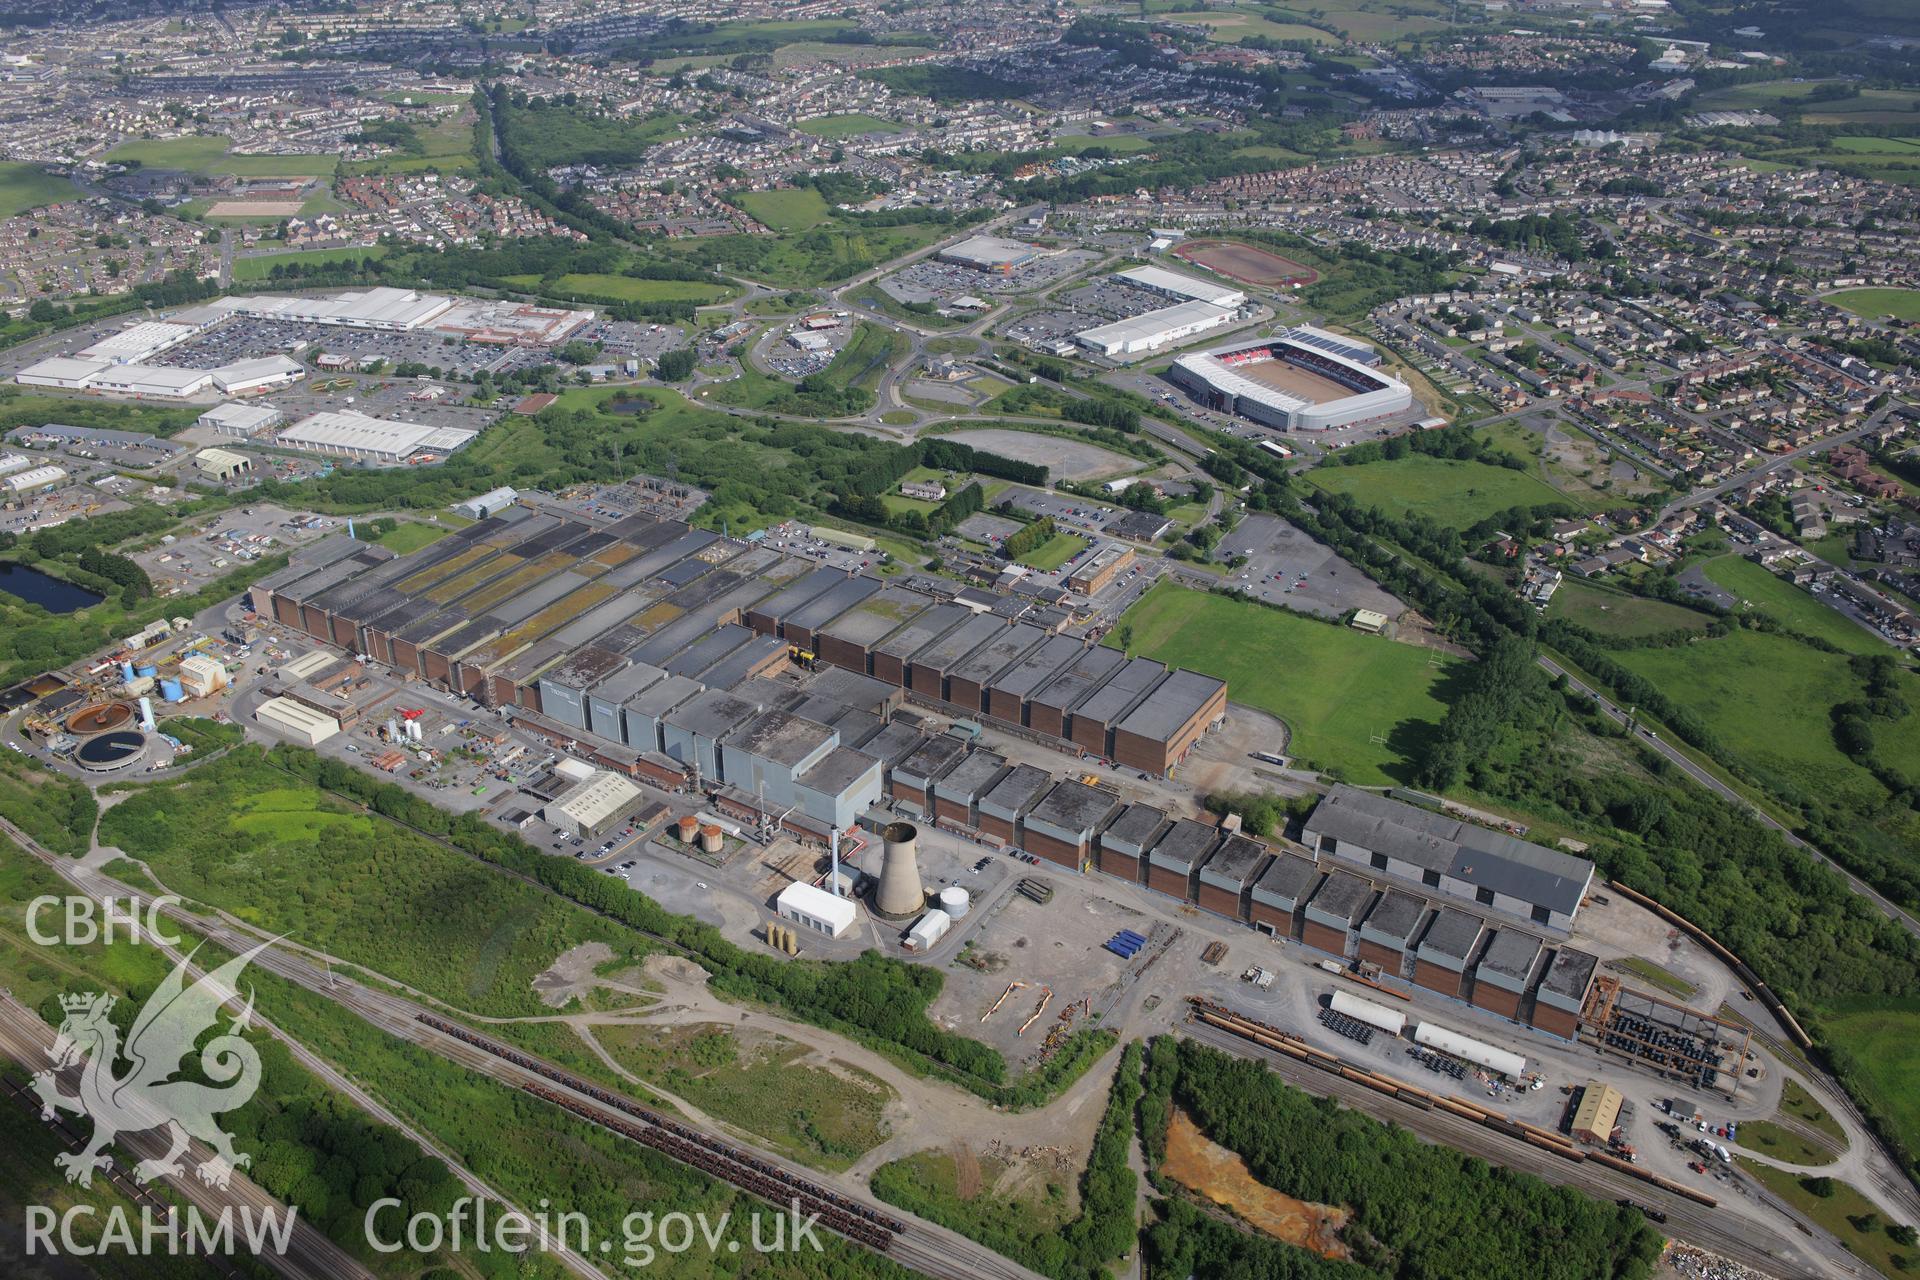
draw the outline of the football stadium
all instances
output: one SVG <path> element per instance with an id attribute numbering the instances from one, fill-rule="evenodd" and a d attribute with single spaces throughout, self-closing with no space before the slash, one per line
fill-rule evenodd
<path id="1" fill-rule="evenodd" d="M 1278 336 L 1182 357 L 1168 370 L 1169 379 L 1207 407 L 1287 431 L 1325 431 L 1380 421 L 1411 410 L 1415 404 L 1410 387 L 1374 369 L 1380 357 L 1368 344 L 1308 326 L 1299 326 Z"/>

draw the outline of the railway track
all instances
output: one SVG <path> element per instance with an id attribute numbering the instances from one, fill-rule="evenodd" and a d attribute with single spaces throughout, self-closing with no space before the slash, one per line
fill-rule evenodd
<path id="1" fill-rule="evenodd" d="M 813 1172 L 725 1135 L 711 1133 L 676 1119 L 670 1122 L 701 1141 L 679 1149 L 625 1131 L 640 1105 L 535 1058 L 528 1067 L 432 1025 L 455 1026 L 421 1003 L 364 986 L 328 971 L 298 952 L 271 946 L 258 954 L 250 964 L 329 999 L 382 1030 L 455 1063 L 521 1090 L 755 1194 L 783 1211 L 789 1206 L 785 1190 L 802 1183 L 815 1187 L 823 1205 L 857 1206 L 856 1219 L 869 1214 L 898 1224 L 882 1248 L 855 1233 L 841 1232 L 846 1238 L 936 1280 L 1043 1280 L 1038 1274 L 957 1233 L 911 1216 L 896 1217 L 893 1208 L 853 1188 L 828 1189 Z M 163 913 L 230 952 L 248 949 L 266 938 L 170 904 Z M 10 828 L 7 833 L 28 852 L 83 892 L 96 895 L 111 880 L 49 853 Z M 708 1169 L 701 1164 L 719 1148 L 733 1151 L 728 1164 Z M 774 1181 L 751 1186 L 749 1175 L 756 1172 Z M 738 1172 L 739 1179 L 724 1176 L 720 1169 Z M 833 1228 L 833 1221 L 823 1214 L 820 1224 Z M 648 1132 L 648 1121 L 632 1127 Z"/>
<path id="2" fill-rule="evenodd" d="M 1555 1145 L 1519 1127 L 1490 1126 L 1467 1107 L 1422 1106 L 1414 1097 L 1400 1097 L 1354 1077 L 1379 1073 L 1357 1070 L 1351 1075 L 1310 1062 L 1214 1023 L 1194 1018 L 1181 1032 L 1215 1049 L 1259 1061 L 1283 1079 L 1311 1093 L 1329 1097 L 1405 1127 L 1425 1139 L 1607 1199 L 1625 1200 L 1667 1216 L 1661 1231 L 1772 1275 L 1787 1277 L 1870 1275 L 1833 1241 L 1829 1249 L 1815 1251 L 1817 1238 L 1798 1240 L 1726 1208 L 1712 1207 L 1591 1158 L 1574 1161 Z"/>

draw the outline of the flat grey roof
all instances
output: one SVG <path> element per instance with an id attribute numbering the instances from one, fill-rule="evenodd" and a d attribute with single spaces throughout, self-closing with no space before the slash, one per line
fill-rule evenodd
<path id="1" fill-rule="evenodd" d="M 756 603 L 752 611 L 769 617 L 778 623 L 794 611 L 836 584 L 846 579 L 845 572 L 827 567 L 820 567 L 784 587 L 766 599 Z"/>
<path id="2" fill-rule="evenodd" d="M 1101 832 L 1103 847 L 1124 846 L 1126 851 L 1137 853 L 1144 852 L 1153 838 L 1167 822 L 1167 814 L 1154 806 L 1142 803 L 1133 803 Z"/>
<path id="3" fill-rule="evenodd" d="M 853 577 L 833 586 L 794 610 L 784 618 L 784 624 L 816 631 L 854 606 L 880 590 L 882 585 L 876 580 L 864 577 Z"/>
<path id="4" fill-rule="evenodd" d="M 706 738 L 719 740 L 758 711 L 754 704 L 725 691 L 710 689 L 698 694 L 668 714 L 665 721 L 669 726 Z"/>
<path id="5" fill-rule="evenodd" d="M 979 801 L 983 808 L 989 807 L 1000 814 L 1017 815 L 1034 802 L 1051 781 L 1051 775 L 1032 765 L 1020 763 Z"/>
<path id="6" fill-rule="evenodd" d="M 916 668 L 948 674 L 978 647 L 998 638 L 1009 629 L 1004 619 L 988 615 L 975 615 L 968 621 L 927 645 L 911 656 L 911 665 Z"/>
<path id="7" fill-rule="evenodd" d="M 1075 780 L 1060 782 L 1027 816 L 1029 823 L 1039 821 L 1065 831 L 1078 832 L 1086 839 L 1113 810 L 1118 802 L 1110 792 Z"/>
<path id="8" fill-rule="evenodd" d="M 655 685 L 666 678 L 666 673 L 655 666 L 648 666 L 643 662 L 631 662 L 590 689 L 588 694 L 604 702 L 624 702 L 651 685 Z"/>
<path id="9" fill-rule="evenodd" d="M 627 659 L 621 654 L 593 646 L 589 646 L 575 652 L 558 667 L 545 673 L 541 678 L 543 683 L 550 683 L 583 693 L 606 680 L 627 665 Z"/>
<path id="10" fill-rule="evenodd" d="M 1119 650 L 1095 646 L 1088 649 L 1065 671 L 1030 695 L 1029 701 L 1034 705 L 1065 712 L 1127 660 Z"/>
<path id="11" fill-rule="evenodd" d="M 1200 873 L 1202 880 L 1220 886 L 1243 890 L 1257 872 L 1270 852 L 1266 846 L 1248 837 L 1236 833 L 1230 836 L 1203 866 Z"/>
<path id="12" fill-rule="evenodd" d="M 1308 910 L 1343 921 L 1350 927 L 1357 923 L 1374 893 L 1374 886 L 1368 881 L 1345 871 L 1333 870 L 1308 904 Z"/>
<path id="13" fill-rule="evenodd" d="M 1543 939 L 1512 928 L 1501 928 L 1494 935 L 1480 959 L 1477 967 L 1478 971 L 1490 971 L 1518 981 L 1528 976 L 1544 947 Z"/>
<path id="14" fill-rule="evenodd" d="M 1194 672 L 1175 668 L 1151 693 L 1145 700 L 1115 726 L 1116 730 L 1154 741 L 1164 741 L 1190 720 L 1213 698 L 1226 687 L 1223 681 Z"/>
<path id="15" fill-rule="evenodd" d="M 1577 910 L 1594 871 L 1591 862 L 1343 784 L 1335 786 L 1307 818 L 1307 829 L 1474 885 L 1570 916 Z"/>
<path id="16" fill-rule="evenodd" d="M 1465 961 L 1485 930 L 1485 920 L 1479 916 L 1451 907 L 1443 907 L 1438 912 L 1420 944 L 1422 952 L 1430 949 L 1443 956 Z"/>
<path id="17" fill-rule="evenodd" d="M 967 744 L 959 738 L 943 734 L 926 740 L 917 750 L 894 766 L 895 776 L 905 775 L 909 778 L 932 780 L 953 764 L 967 748 Z"/>
<path id="18" fill-rule="evenodd" d="M 862 750 L 880 759 L 890 767 L 899 763 L 916 751 L 926 732 L 919 727 L 900 720 L 888 721 L 876 734 L 860 745 Z"/>
<path id="19" fill-rule="evenodd" d="M 818 629 L 820 636 L 866 649 L 935 605 L 928 597 L 890 585 L 868 597 L 839 617 Z"/>
<path id="20" fill-rule="evenodd" d="M 799 785 L 824 794 L 837 797 L 875 768 L 878 763 L 875 758 L 857 750 L 843 746 L 834 748 L 795 780 Z"/>
<path id="21" fill-rule="evenodd" d="M 749 670 L 756 665 L 786 651 L 786 642 L 748 630 L 747 641 L 710 666 L 694 673 L 702 682 L 716 687 L 734 689 L 747 679 Z"/>
<path id="22" fill-rule="evenodd" d="M 696 678 L 752 639 L 763 638 L 748 628 L 734 624 L 726 624 L 693 641 L 664 664 L 669 672 Z"/>
<path id="23" fill-rule="evenodd" d="M 954 799 L 973 800 L 990 789 L 1007 765 L 1006 758 L 991 750 L 975 750 L 937 782 L 935 788 L 938 795 Z"/>
<path id="24" fill-rule="evenodd" d="M 951 678 L 965 679 L 984 686 L 989 684 L 991 678 L 1039 645 L 1047 636 L 1047 632 L 1029 625 L 1017 624 L 1010 627 L 1002 626 L 1000 633 L 993 635 L 950 671 Z"/>
<path id="25" fill-rule="evenodd" d="M 992 681 L 990 689 L 1006 695 L 1023 698 L 1046 681 L 1060 674 L 1087 647 L 1082 639 L 1066 636 L 1052 636 Z"/>
<path id="26" fill-rule="evenodd" d="M 1598 963 L 1598 957 L 1575 948 L 1563 946 L 1557 950 L 1541 984 L 1541 991 L 1549 991 L 1572 1001 L 1577 1001 L 1583 997 L 1590 984 Z"/>
<path id="27" fill-rule="evenodd" d="M 918 651 L 976 615 L 965 607 L 951 602 L 937 605 L 919 614 L 870 648 L 873 655 L 904 661 Z"/>
<path id="28" fill-rule="evenodd" d="M 1293 854 L 1284 854 L 1276 859 L 1258 879 L 1253 890 L 1254 896 L 1273 905 L 1285 904 L 1289 909 L 1297 908 L 1319 878 L 1319 868 L 1312 860 Z"/>
<path id="29" fill-rule="evenodd" d="M 842 668 L 829 666 L 815 673 L 806 686 L 808 693 L 877 714 L 902 696 L 897 685 Z"/>
<path id="30" fill-rule="evenodd" d="M 726 737 L 726 745 L 757 757 L 791 768 L 837 736 L 831 728 L 781 711 L 770 711 L 744 725 Z"/>
<path id="31" fill-rule="evenodd" d="M 624 705 L 639 714 L 660 717 L 703 690 L 698 683 L 680 676 L 666 676 L 625 701 Z"/>
<path id="32" fill-rule="evenodd" d="M 1203 859 L 1218 840 L 1219 834 L 1218 828 L 1185 818 L 1177 821 L 1149 850 L 1150 861 L 1155 865 L 1189 870 Z"/>
<path id="33" fill-rule="evenodd" d="M 1396 889 L 1389 889 L 1370 912 L 1364 923 L 1366 929 L 1397 940 L 1404 944 L 1408 943 L 1428 908 L 1427 902 L 1418 896 Z"/>
<path id="34" fill-rule="evenodd" d="M 1165 664 L 1146 658 L 1134 658 L 1113 672 L 1109 678 L 1072 709 L 1076 722 L 1082 718 L 1109 725 L 1121 719 L 1140 702 L 1166 673 Z"/>

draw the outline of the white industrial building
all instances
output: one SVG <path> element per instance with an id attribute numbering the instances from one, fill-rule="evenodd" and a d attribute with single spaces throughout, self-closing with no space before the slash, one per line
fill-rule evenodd
<path id="1" fill-rule="evenodd" d="M 197 335 L 206 326 L 163 321 L 142 321 L 105 337 L 76 353 L 80 358 L 116 363 L 140 363 Z"/>
<path id="2" fill-rule="evenodd" d="M 0 477 L 30 468 L 32 461 L 24 454 L 12 453 L 0 456 Z"/>
<path id="3" fill-rule="evenodd" d="M 1247 295 L 1242 291 L 1156 266 L 1143 266 L 1119 272 L 1116 277 L 1142 288 L 1180 300 L 1207 302 L 1217 306 L 1236 308 L 1246 305 Z"/>
<path id="4" fill-rule="evenodd" d="M 86 389 L 142 399 L 187 399 L 209 388 L 214 380 L 211 371 L 139 364 L 117 364 L 109 366 L 92 376 L 85 384 Z"/>
<path id="5" fill-rule="evenodd" d="M 286 697 L 267 699 L 255 712 L 256 721 L 284 736 L 313 747 L 341 732 L 338 720 L 316 709 Z"/>
<path id="6" fill-rule="evenodd" d="M 252 460 L 247 456 L 211 446 L 195 455 L 194 464 L 197 470 L 218 480 L 226 481 L 251 471 L 253 467 Z"/>
<path id="7" fill-rule="evenodd" d="M 209 410 L 199 416 L 197 425 L 211 428 L 221 434 L 239 437 L 251 437 L 284 421 L 284 413 L 270 406 L 233 403 L 226 403 Z"/>
<path id="8" fill-rule="evenodd" d="M 1135 355 L 1154 351 L 1227 324 L 1237 313 L 1237 309 L 1200 301 L 1190 301 L 1154 310 L 1138 316 L 1089 329 L 1073 335 L 1078 344 L 1101 355 L 1110 357 Z"/>
<path id="9" fill-rule="evenodd" d="M 996 273 L 1005 274 L 1044 255 L 1044 250 L 1033 244 L 998 237 L 982 235 L 969 237 L 936 254 L 940 261 Z"/>
<path id="10" fill-rule="evenodd" d="M 456 513 L 477 520 L 486 519 L 513 505 L 519 496 L 515 489 L 504 486 L 457 504 L 454 509 Z"/>
<path id="11" fill-rule="evenodd" d="M 796 881 L 782 890 L 775 900 L 775 909 L 780 918 L 834 938 L 842 937 L 855 924 L 857 912 L 853 900 L 839 897 L 805 882 Z"/>
<path id="12" fill-rule="evenodd" d="M 203 697 L 226 687 L 228 683 L 227 668 L 214 659 L 201 654 L 191 654 L 181 660 L 179 667 L 179 677 L 183 690 L 193 697 Z"/>
<path id="13" fill-rule="evenodd" d="M 258 295 L 222 298 L 208 305 L 208 310 L 219 314 L 248 316 L 253 318 L 405 332 L 424 327 L 452 307 L 453 298 L 390 287 L 381 287 L 359 292 L 351 292 L 329 297 Z"/>
<path id="14" fill-rule="evenodd" d="M 302 419 L 278 434 L 276 440 L 285 447 L 382 463 L 401 463 L 420 453 L 448 454 L 467 444 L 477 433 L 467 429 L 429 426 L 379 419 L 351 410 L 319 412 Z"/>
<path id="15" fill-rule="evenodd" d="M 15 382 L 22 385 L 74 390 L 85 388 L 91 379 L 109 367 L 109 361 L 54 355 L 23 368 L 14 375 Z"/>
<path id="16" fill-rule="evenodd" d="M 55 486 L 67 478 L 68 473 L 63 467 L 47 465 L 16 472 L 0 477 L 0 484 L 9 492 L 17 495 Z"/>
<path id="17" fill-rule="evenodd" d="M 598 839 L 610 830 L 634 808 L 642 794 L 636 785 L 619 775 L 608 771 L 595 771 L 591 776 L 577 783 L 558 798 L 544 807 L 543 819 L 556 830 L 583 840 Z"/>
<path id="18" fill-rule="evenodd" d="M 300 363 L 285 355 L 274 355 L 240 360 L 211 370 L 214 386 L 226 395 L 243 395 L 289 385 L 304 378 L 305 370 Z"/>

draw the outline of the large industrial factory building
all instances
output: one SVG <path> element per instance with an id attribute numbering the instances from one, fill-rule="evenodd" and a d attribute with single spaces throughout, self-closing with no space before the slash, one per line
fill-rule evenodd
<path id="1" fill-rule="evenodd" d="M 1022 616 L 1028 609 L 989 610 L 833 569 L 680 523 L 641 516 L 598 526 L 516 504 L 407 557 L 342 537 L 318 543 L 252 589 L 255 610 L 283 625 L 489 705 L 514 708 L 525 724 L 590 747 L 599 763 L 628 773 L 724 786 L 740 811 L 786 813 L 807 832 L 847 827 L 882 794 L 887 772 L 909 752 L 862 748 L 893 729 L 889 718 L 908 701 L 953 719 L 994 724 L 1051 742 L 1065 754 L 1094 756 L 1157 775 L 1170 772 L 1226 713 L 1226 686 L 1218 680 L 1098 648 Z M 821 669 L 803 688 L 772 679 L 797 659 Z"/>

